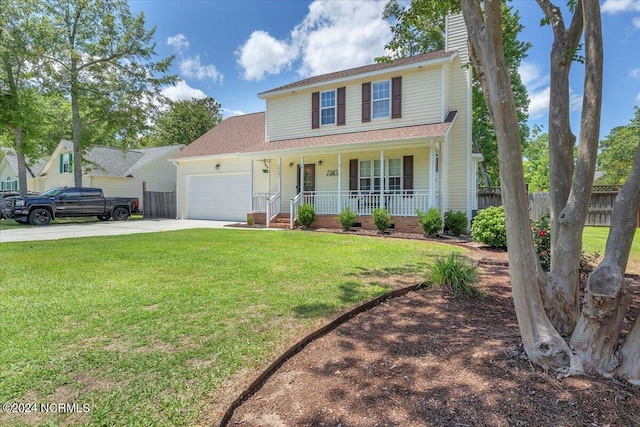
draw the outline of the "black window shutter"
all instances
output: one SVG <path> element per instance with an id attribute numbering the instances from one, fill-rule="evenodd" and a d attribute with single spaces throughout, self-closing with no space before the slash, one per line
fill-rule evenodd
<path id="1" fill-rule="evenodd" d="M 403 190 L 413 190 L 413 156 L 403 156 Z"/>
<path id="2" fill-rule="evenodd" d="M 346 87 L 341 87 L 337 89 L 337 125 L 346 125 Z"/>
<path id="3" fill-rule="evenodd" d="M 367 82 L 362 84 L 362 122 L 371 122 L 371 83 Z"/>
<path id="4" fill-rule="evenodd" d="M 402 117 L 401 109 L 402 99 L 401 101 L 402 95 L 401 87 L 402 85 L 402 77 L 396 77 L 392 79 L 392 119 L 398 118 Z"/>
<path id="5" fill-rule="evenodd" d="M 358 159 L 350 159 L 349 164 L 349 190 L 353 192 L 357 192 L 358 188 Z"/>
<path id="6" fill-rule="evenodd" d="M 319 92 L 315 92 L 313 93 L 312 94 L 312 129 L 315 129 L 320 127 L 320 94 Z"/>

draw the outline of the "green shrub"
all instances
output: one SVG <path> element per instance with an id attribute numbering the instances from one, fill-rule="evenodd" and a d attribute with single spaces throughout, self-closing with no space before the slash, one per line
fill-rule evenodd
<path id="1" fill-rule="evenodd" d="M 479 211 L 477 216 L 474 218 L 471 229 L 471 237 L 476 241 L 494 248 L 507 248 L 506 229 L 504 207 L 499 207 L 490 207 Z"/>
<path id="2" fill-rule="evenodd" d="M 384 232 L 389 229 L 391 225 L 392 217 L 390 213 L 386 209 L 382 208 L 375 208 L 372 213 L 373 221 L 375 225 L 380 232 Z"/>
<path id="3" fill-rule="evenodd" d="M 443 227 L 443 221 L 442 216 L 438 208 L 430 208 L 426 213 L 419 210 L 415 210 L 417 215 L 424 232 L 428 236 L 435 236 Z"/>
<path id="4" fill-rule="evenodd" d="M 483 292 L 473 286 L 478 280 L 477 267 L 471 264 L 463 257 L 457 256 L 452 252 L 448 257 L 444 258 L 440 257 L 436 258 L 435 262 L 430 266 L 428 272 L 427 285 L 432 286 L 437 285 L 442 287 L 445 292 L 451 293 L 455 297 L 465 296 L 472 297 L 482 296 Z"/>
<path id="5" fill-rule="evenodd" d="M 339 215 L 338 218 L 342 227 L 345 231 L 349 230 L 355 225 L 357 218 L 357 213 L 347 206 L 342 211 Z"/>
<path id="6" fill-rule="evenodd" d="M 309 204 L 305 204 L 300 206 L 299 207 L 297 213 L 297 218 L 299 223 L 306 228 L 310 228 L 316 218 L 315 210 L 313 205 Z"/>
<path id="7" fill-rule="evenodd" d="M 460 211 L 456 212 L 450 212 L 445 213 L 444 220 L 444 230 L 450 234 L 455 236 L 459 236 L 464 233 L 465 233 L 467 229 L 468 219 L 465 213 Z"/>
<path id="8" fill-rule="evenodd" d="M 549 213 L 541 215 L 540 220 L 532 222 L 532 235 L 535 251 L 542 267 L 545 272 L 550 270 L 551 255 L 550 242 L 551 238 L 550 233 Z"/>
<path id="9" fill-rule="evenodd" d="M 253 216 L 249 215 L 247 215 L 247 223 L 250 227 L 251 226 L 254 224 L 254 220 Z"/>

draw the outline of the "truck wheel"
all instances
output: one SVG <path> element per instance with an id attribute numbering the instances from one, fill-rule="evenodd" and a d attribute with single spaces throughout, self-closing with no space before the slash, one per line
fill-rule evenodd
<path id="1" fill-rule="evenodd" d="M 100 215 L 96 217 L 101 221 L 106 221 L 110 219 L 110 215 Z"/>
<path id="2" fill-rule="evenodd" d="M 123 221 L 128 219 L 129 215 L 129 213 L 127 209 L 122 207 L 119 207 L 114 209 L 113 214 L 112 216 L 114 221 Z"/>
<path id="3" fill-rule="evenodd" d="M 30 212 L 29 217 L 29 223 L 32 225 L 46 225 L 50 223 L 52 216 L 49 210 L 42 208 L 37 208 Z"/>

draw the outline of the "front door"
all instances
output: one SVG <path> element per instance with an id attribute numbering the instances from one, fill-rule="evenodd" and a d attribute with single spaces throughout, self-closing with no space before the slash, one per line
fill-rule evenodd
<path id="1" fill-rule="evenodd" d="M 304 192 L 315 192 L 315 164 L 304 164 Z M 296 194 L 299 194 L 301 189 L 300 182 L 300 165 L 298 165 L 297 170 L 297 177 Z"/>

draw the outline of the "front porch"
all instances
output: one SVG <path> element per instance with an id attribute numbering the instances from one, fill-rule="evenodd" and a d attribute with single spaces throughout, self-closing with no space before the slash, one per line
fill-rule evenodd
<path id="1" fill-rule="evenodd" d="M 298 158 L 284 158 L 255 160 L 251 214 L 255 223 L 271 225 L 276 217 L 280 223 L 285 216 L 289 219 L 289 227 L 293 227 L 296 221 L 298 208 L 305 204 L 313 205 L 318 218 L 316 226 L 341 227 L 336 217 L 347 207 L 356 213 L 363 228 L 373 227 L 371 216 L 374 208 L 385 208 L 390 212 L 397 227 L 410 225 L 411 231 L 418 231 L 417 210 L 426 211 L 434 206 L 443 211 L 439 168 L 441 143 L 428 143 L 419 147 L 405 148 L 393 148 L 385 150 L 302 156 Z M 273 190 L 259 192 L 255 189 Z"/>

